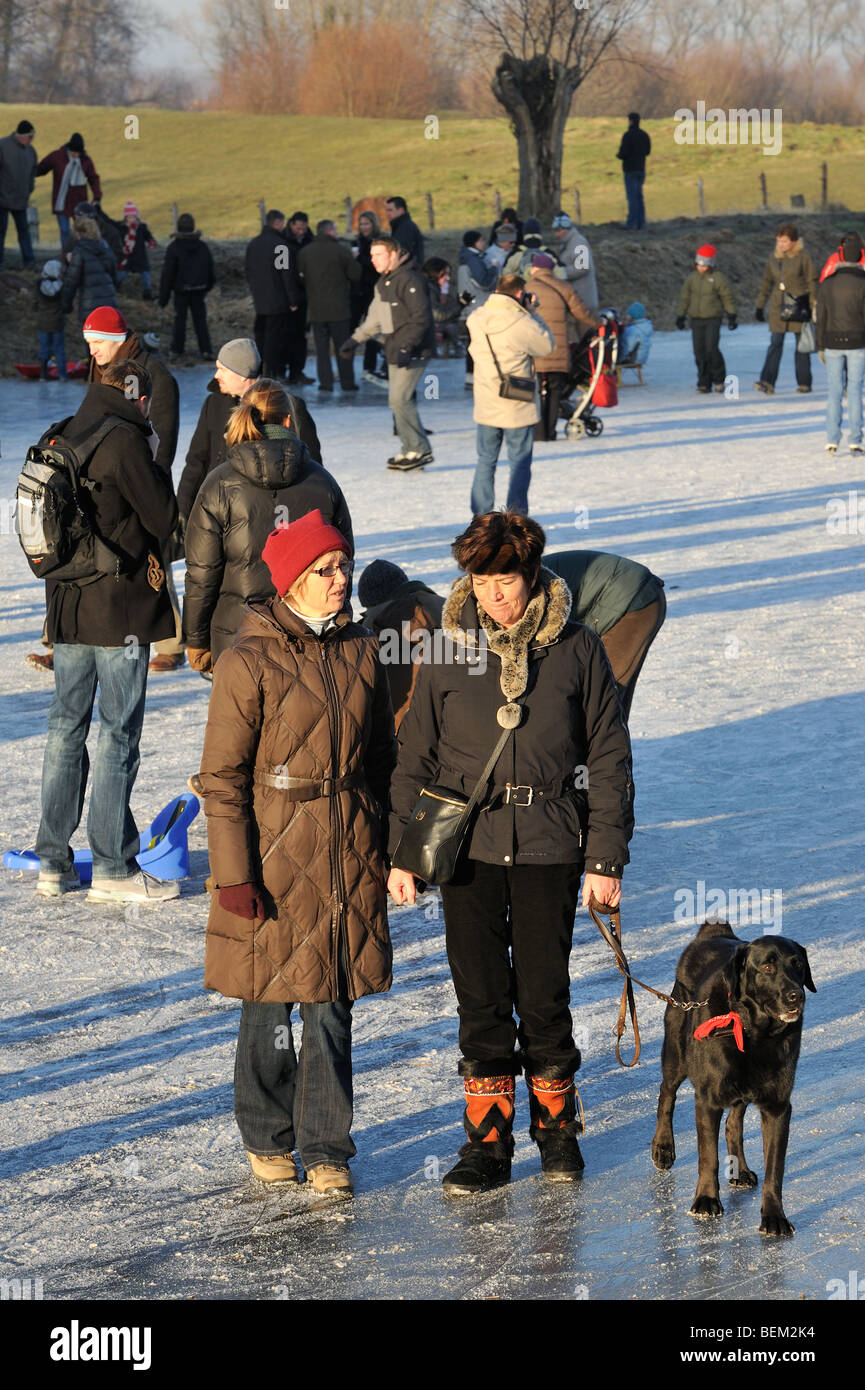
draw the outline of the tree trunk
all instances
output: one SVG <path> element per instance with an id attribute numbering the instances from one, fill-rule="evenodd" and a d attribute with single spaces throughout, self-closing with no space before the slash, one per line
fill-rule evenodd
<path id="1" fill-rule="evenodd" d="M 561 206 L 561 176 L 564 129 L 574 93 L 581 81 L 578 68 L 567 68 L 556 60 L 542 55 L 525 60 L 503 52 L 492 80 L 492 92 L 508 112 L 518 145 L 519 171 L 518 211 L 521 218 L 532 216 L 548 222 Z"/>

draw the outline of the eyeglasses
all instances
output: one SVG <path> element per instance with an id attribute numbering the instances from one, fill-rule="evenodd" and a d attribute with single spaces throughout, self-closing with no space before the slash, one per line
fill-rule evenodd
<path id="1" fill-rule="evenodd" d="M 346 561 L 328 567 L 314 570 L 311 572 L 323 578 L 330 579 L 334 579 L 338 573 L 347 578 L 351 576 L 353 572 L 354 566 L 352 562 Z"/>

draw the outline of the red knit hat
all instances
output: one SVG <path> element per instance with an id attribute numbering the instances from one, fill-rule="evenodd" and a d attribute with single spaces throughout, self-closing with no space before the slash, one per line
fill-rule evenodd
<path id="1" fill-rule="evenodd" d="M 139 215 L 139 210 L 136 204 L 130 200 L 127 200 L 123 209 L 123 213 L 124 219 L 127 215 L 134 214 L 137 218 Z"/>
<path id="2" fill-rule="evenodd" d="M 714 265 L 716 253 L 715 247 L 710 244 L 705 244 L 698 248 L 696 255 L 696 263 L 710 266 Z"/>
<path id="3" fill-rule="evenodd" d="M 110 306 L 99 306 L 91 312 L 85 320 L 82 331 L 85 339 L 96 338 L 116 342 L 124 342 L 128 333 L 128 327 L 126 319 L 118 309 Z"/>
<path id="4" fill-rule="evenodd" d="M 353 552 L 349 543 L 337 528 L 325 522 L 320 510 L 315 509 L 288 525 L 281 525 L 269 535 L 261 556 L 269 568 L 275 589 L 280 597 L 286 594 L 302 573 L 319 557 L 331 551 L 341 551 L 351 558 Z"/>

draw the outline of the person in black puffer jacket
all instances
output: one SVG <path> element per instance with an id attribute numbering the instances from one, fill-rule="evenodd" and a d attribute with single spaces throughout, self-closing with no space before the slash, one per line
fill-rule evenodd
<path id="1" fill-rule="evenodd" d="M 819 354 L 827 369 L 828 393 L 826 424 L 826 451 L 833 454 L 841 440 L 842 402 L 845 372 L 848 404 L 849 447 L 852 454 L 863 454 L 862 409 L 862 387 L 865 374 L 865 269 L 861 261 L 863 246 L 859 233 L 851 232 L 844 237 L 840 248 L 842 257 L 832 273 L 819 285 L 817 296 L 816 338 Z"/>
<path id="2" fill-rule="evenodd" d="M 205 297 L 215 283 L 215 271 L 211 251 L 195 227 L 194 219 L 191 214 L 185 213 L 178 218 L 177 231 L 167 248 L 160 281 L 159 306 L 166 307 L 173 292 L 175 316 L 171 347 L 172 353 L 183 354 L 185 345 L 187 310 L 191 313 L 201 355 L 207 360 L 213 359 L 207 316 Z"/>
<path id="3" fill-rule="evenodd" d="M 186 576 L 183 625 L 190 665 L 206 677 L 222 652 L 234 642 L 246 602 L 262 601 L 274 595 L 270 572 L 261 555 L 268 536 L 279 523 L 288 523 L 316 508 L 353 545 L 352 525 L 346 502 L 336 480 L 317 463 L 286 423 L 290 420 L 289 396 L 278 382 L 262 377 L 248 390 L 232 414 L 227 432 L 228 451 L 224 462 L 211 472 L 200 488 L 186 528 Z"/>
<path id="4" fill-rule="evenodd" d="M 76 216 L 74 224 L 75 244 L 69 256 L 69 266 L 66 274 L 62 300 L 63 314 L 71 312 L 77 293 L 79 322 L 83 323 L 90 313 L 99 306 L 117 307 L 116 287 L 117 281 L 117 268 L 113 255 L 102 238 L 97 224 L 92 218 Z"/>

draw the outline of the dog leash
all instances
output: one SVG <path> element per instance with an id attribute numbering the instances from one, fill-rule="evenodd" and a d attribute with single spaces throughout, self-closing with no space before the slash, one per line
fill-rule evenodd
<path id="1" fill-rule="evenodd" d="M 601 905 L 592 894 L 588 906 L 589 912 L 600 933 L 613 952 L 620 973 L 625 977 L 616 1027 L 615 1055 L 620 1066 L 630 1068 L 636 1064 L 640 1056 L 641 1042 L 632 982 L 670 1005 L 688 1011 L 701 1007 L 709 1001 L 683 1002 L 640 981 L 631 975 L 627 958 L 622 947 L 620 909 Z M 634 1037 L 634 1054 L 631 1062 L 623 1062 L 619 1047 L 625 1028 L 625 1020 L 629 1013 Z M 599 913 L 609 917 L 610 921 L 609 929 L 602 921 Z"/>

